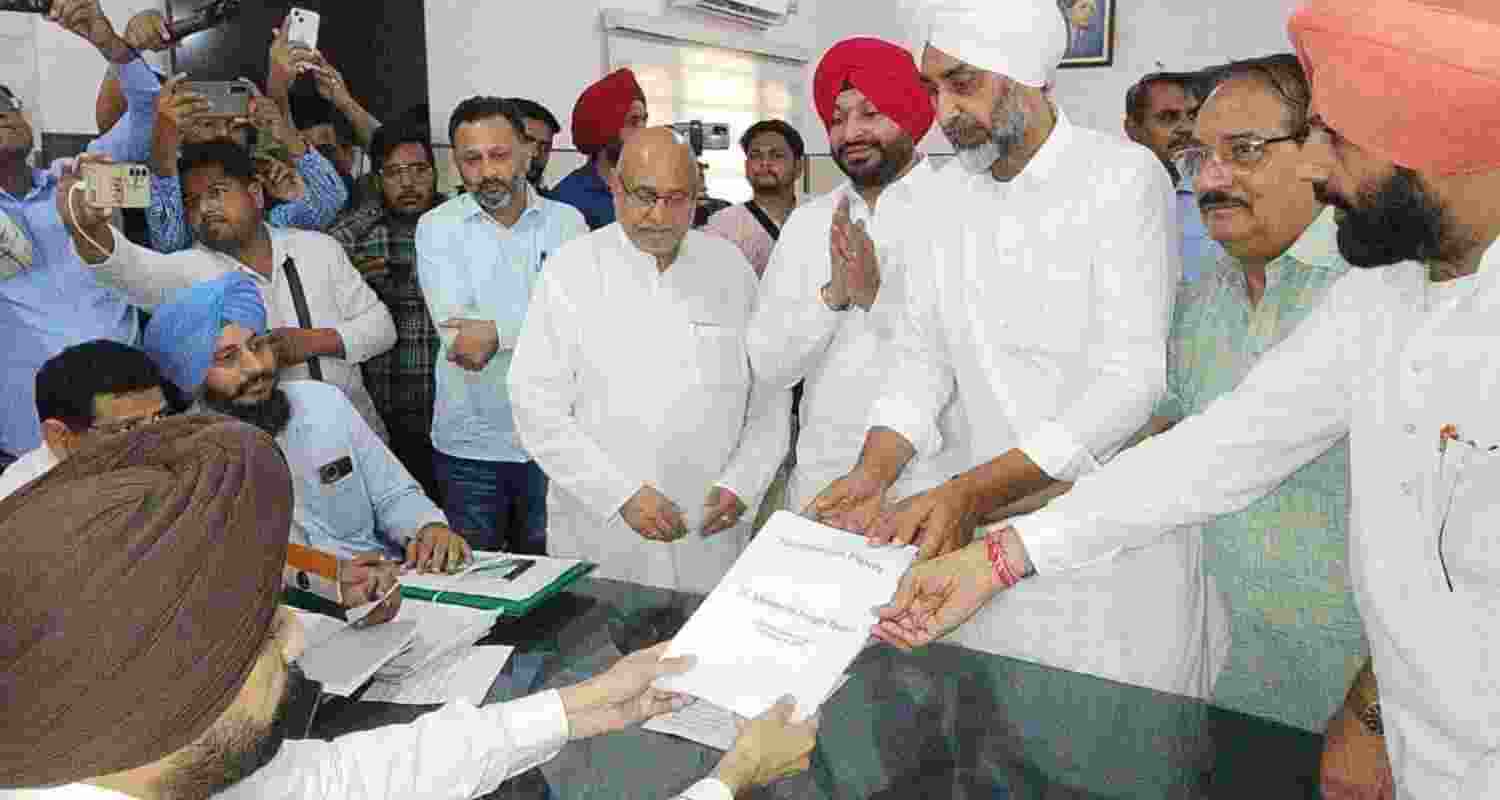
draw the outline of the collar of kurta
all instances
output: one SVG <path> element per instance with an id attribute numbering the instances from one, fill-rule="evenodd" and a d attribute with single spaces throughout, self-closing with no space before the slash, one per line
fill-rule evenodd
<path id="1" fill-rule="evenodd" d="M 907 173 L 884 189 L 878 200 L 883 201 L 893 192 L 911 192 L 916 182 L 935 171 L 931 158 L 922 153 L 918 152 L 919 161 L 910 168 Z M 837 191 L 850 198 L 851 212 L 851 220 L 856 222 L 872 216 L 870 209 L 851 181 L 846 179 Z M 877 201 L 877 208 L 881 205 Z"/>
<path id="2" fill-rule="evenodd" d="M 1337 226 L 1334 207 L 1330 206 L 1324 209 L 1281 257 L 1294 259 L 1298 263 L 1322 268 L 1337 269 L 1345 266 L 1337 245 Z"/>
<path id="3" fill-rule="evenodd" d="M 1491 243 L 1482 258 L 1478 269 L 1475 275 L 1477 279 L 1470 283 L 1472 296 L 1480 297 L 1481 308 L 1495 308 L 1500 311 L 1500 238 Z M 1378 268 L 1383 272 L 1388 285 L 1400 290 L 1409 303 L 1421 303 L 1427 292 L 1428 272 L 1426 265 L 1419 262 L 1409 261 L 1401 264 Z"/>

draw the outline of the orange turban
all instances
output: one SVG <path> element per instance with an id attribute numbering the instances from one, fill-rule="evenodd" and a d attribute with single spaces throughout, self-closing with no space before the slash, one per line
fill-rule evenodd
<path id="1" fill-rule="evenodd" d="M 1348 140 L 1388 161 L 1415 171 L 1446 175 L 1482 172 L 1500 168 L 1500 46 L 1500 3 L 1495 0 L 1310 0 L 1291 16 L 1289 32 L 1312 86 L 1312 110 Z"/>
<path id="2" fill-rule="evenodd" d="M 621 68 L 588 87 L 580 96 L 573 110 L 571 121 L 572 138 L 576 149 L 590 156 L 619 138 L 632 104 L 638 100 L 644 103 L 644 94 L 633 72 L 628 68 Z"/>
<path id="3" fill-rule="evenodd" d="M 840 41 L 827 52 L 817 66 L 814 78 L 814 98 L 816 108 L 826 127 L 831 127 L 836 100 L 846 83 L 859 90 L 882 113 L 893 120 L 916 141 L 920 141 L 930 129 L 935 117 L 934 107 L 910 53 L 902 47 L 875 38 L 857 37 Z"/>

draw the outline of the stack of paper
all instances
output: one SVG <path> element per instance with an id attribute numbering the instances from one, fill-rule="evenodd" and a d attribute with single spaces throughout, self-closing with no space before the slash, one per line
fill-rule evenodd
<path id="1" fill-rule="evenodd" d="M 396 621 L 414 623 L 417 629 L 415 639 L 409 649 L 380 668 L 377 677 L 382 680 L 391 681 L 402 679 L 451 654 L 468 648 L 484 637 L 493 627 L 500 615 L 498 611 L 443 605 L 404 598 Z"/>
<path id="2" fill-rule="evenodd" d="M 642 728 L 691 740 L 724 751 L 731 750 L 738 733 L 738 717 L 728 709 L 705 700 L 700 700 L 682 709 L 655 717 L 645 722 Z M 850 676 L 844 675 L 835 686 L 834 693 L 848 681 Z"/>
<path id="3" fill-rule="evenodd" d="M 463 701 L 477 706 L 482 704 L 491 686 L 513 651 L 513 647 L 493 645 L 479 647 L 469 646 L 454 651 L 399 679 L 390 680 L 377 676 L 361 699 L 370 701 L 423 705 Z"/>
<path id="4" fill-rule="evenodd" d="M 417 623 L 396 621 L 380 625 L 355 628 L 341 620 L 310 612 L 295 610 L 303 625 L 306 646 L 297 661 L 308 678 L 320 682 L 324 692 L 346 697 L 352 694 L 375 674 L 378 669 L 411 645 L 417 634 Z"/>
<path id="5" fill-rule="evenodd" d="M 527 613 L 538 604 L 592 569 L 594 564 L 575 560 L 475 551 L 472 565 L 455 574 L 422 574 L 410 572 L 403 575 L 401 591 L 404 598 L 490 610 L 516 615 Z"/>
<path id="6" fill-rule="evenodd" d="M 697 663 L 688 673 L 656 680 L 657 688 L 694 695 L 746 718 L 758 716 L 786 694 L 796 697 L 799 719 L 811 714 L 835 689 L 842 674 L 864 646 L 876 617 L 872 609 L 889 601 L 916 554 L 916 547 L 871 547 L 863 537 L 834 529 L 783 511 L 776 512 L 674 640 L 667 656 L 693 655 Z"/>

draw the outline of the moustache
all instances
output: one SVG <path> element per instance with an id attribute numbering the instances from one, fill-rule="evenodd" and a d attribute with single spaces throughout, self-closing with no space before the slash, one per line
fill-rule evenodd
<path id="1" fill-rule="evenodd" d="M 414 203 L 419 202 L 423 199 L 421 196 L 415 193 L 402 193 L 396 198 L 398 203 Z"/>
<path id="2" fill-rule="evenodd" d="M 264 370 L 247 376 L 241 386 L 240 390 L 236 393 L 236 397 L 244 397 L 253 392 L 273 382 L 275 378 L 274 374 L 268 370 Z"/>
<path id="3" fill-rule="evenodd" d="M 1221 191 L 1211 191 L 1205 193 L 1198 198 L 1199 211 L 1206 211 L 1213 207 L 1231 207 L 1236 206 L 1248 208 L 1248 204 Z"/>
<path id="4" fill-rule="evenodd" d="M 1326 183 L 1319 182 L 1313 184 L 1313 190 L 1315 198 L 1319 203 L 1330 206 L 1348 212 L 1354 210 L 1351 204 L 1346 200 L 1340 196 L 1335 194 L 1328 190 Z"/>

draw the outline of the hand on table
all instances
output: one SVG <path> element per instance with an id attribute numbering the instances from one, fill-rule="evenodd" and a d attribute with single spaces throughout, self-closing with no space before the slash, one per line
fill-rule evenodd
<path id="1" fill-rule="evenodd" d="M 687 535 L 688 531 L 682 512 L 673 502 L 654 487 L 647 483 L 621 508 L 620 515 L 633 530 L 648 541 L 673 542 Z"/>
<path id="2" fill-rule="evenodd" d="M 607 671 L 591 679 L 564 689 L 560 692 L 568 717 L 571 738 L 576 740 L 622 729 L 658 715 L 682 709 L 692 701 L 686 696 L 652 688 L 652 682 L 661 677 L 685 673 L 694 664 L 690 657 L 664 658 L 669 643 L 663 642 L 653 647 L 635 652 L 621 659 Z"/>
<path id="3" fill-rule="evenodd" d="M 916 544 L 919 548 L 918 560 L 923 561 L 955 551 L 972 541 L 975 527 L 981 522 L 975 501 L 961 480 L 955 479 L 902 501 L 881 513 L 878 519 L 866 532 L 870 543 L 876 545 L 899 545 Z"/>
<path id="4" fill-rule="evenodd" d="M 885 492 L 888 487 L 884 482 L 865 474 L 857 469 L 830 484 L 804 508 L 803 515 L 825 524 L 855 533 L 866 534 L 879 518 L 882 511 Z"/>
<path id="5" fill-rule="evenodd" d="M 411 539 L 406 548 L 406 559 L 402 566 L 408 569 L 415 569 L 422 573 L 447 572 L 457 571 L 472 559 L 472 551 L 468 542 L 445 525 L 431 524 L 423 528 Z"/>
<path id="6" fill-rule="evenodd" d="M 710 491 L 704 504 L 704 515 L 701 532 L 705 537 L 710 536 L 731 528 L 738 524 L 747 507 L 732 490 L 715 485 Z"/>
<path id="7" fill-rule="evenodd" d="M 361 625 L 381 624 L 396 618 L 401 605 L 401 595 L 399 591 L 389 591 L 400 583 L 398 563 L 386 559 L 380 552 L 360 554 L 349 560 L 340 559 L 338 563 L 338 579 L 343 606 L 347 609 L 355 608 L 387 598 L 378 607 L 362 620 Z"/>
<path id="8" fill-rule="evenodd" d="M 1358 717 L 1346 702 L 1328 723 L 1320 769 L 1321 796 L 1327 800 L 1392 800 L 1394 796 L 1394 782 L 1384 737 L 1371 732 Z"/>
<path id="9" fill-rule="evenodd" d="M 759 786 L 805 771 L 810 765 L 810 753 L 815 747 L 819 721 L 816 716 L 799 723 L 792 722 L 796 702 L 789 696 L 783 698 L 762 716 L 739 724 L 739 734 L 732 749 L 721 759 L 714 775 L 736 795 L 753 786 Z"/>

